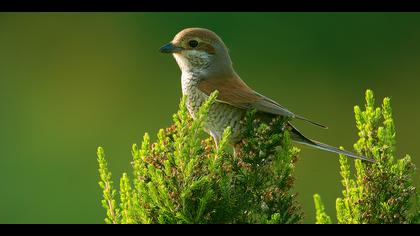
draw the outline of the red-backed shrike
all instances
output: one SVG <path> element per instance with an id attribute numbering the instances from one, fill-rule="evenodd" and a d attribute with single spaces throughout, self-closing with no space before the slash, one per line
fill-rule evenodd
<path id="1" fill-rule="evenodd" d="M 208 118 L 205 124 L 205 129 L 214 139 L 217 144 L 220 140 L 225 128 L 230 126 L 232 130 L 229 142 L 234 146 L 241 141 L 243 131 L 245 128 L 241 121 L 248 109 L 255 109 L 260 116 L 268 117 L 283 116 L 303 120 L 320 127 L 326 128 L 325 126 L 294 113 L 283 107 L 275 101 L 251 89 L 238 75 L 232 67 L 232 63 L 227 48 L 219 36 L 209 30 L 201 28 L 187 28 L 178 33 L 171 42 L 161 47 L 160 50 L 163 53 L 171 53 L 175 58 L 182 72 L 182 93 L 187 96 L 186 105 L 189 112 L 194 119 L 201 105 L 213 91 L 218 90 L 219 94 L 215 103 L 210 109 Z M 371 159 L 307 138 L 291 124 L 288 121 L 284 127 L 290 132 L 290 136 L 293 141 L 301 144 L 363 160 L 372 161 Z"/>

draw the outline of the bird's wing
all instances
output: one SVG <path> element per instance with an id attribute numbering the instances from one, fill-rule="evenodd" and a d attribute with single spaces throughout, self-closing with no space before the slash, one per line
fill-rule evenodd
<path id="1" fill-rule="evenodd" d="M 326 128 L 326 126 L 310 120 L 295 114 L 283 107 L 281 105 L 269 98 L 260 94 L 253 90 L 240 79 L 238 75 L 234 74 L 233 75 L 227 76 L 213 77 L 210 79 L 205 78 L 199 82 L 198 87 L 201 91 L 208 95 L 210 95 L 213 91 L 218 90 L 219 94 L 217 100 L 220 102 L 226 103 L 242 109 L 255 109 L 258 111 L 288 117 L 301 119 L 321 127 Z"/>
<path id="2" fill-rule="evenodd" d="M 247 86 L 237 75 L 231 76 L 217 77 L 213 77 L 210 79 L 204 79 L 200 82 L 198 86 L 201 91 L 208 95 L 214 91 L 218 89 L 219 93 L 217 100 L 220 102 L 226 103 L 239 108 L 244 109 L 250 109 L 254 108 L 258 111 L 265 112 L 272 114 L 280 115 L 288 117 L 294 117 L 293 113 L 282 107 L 274 101 L 256 92 Z"/>

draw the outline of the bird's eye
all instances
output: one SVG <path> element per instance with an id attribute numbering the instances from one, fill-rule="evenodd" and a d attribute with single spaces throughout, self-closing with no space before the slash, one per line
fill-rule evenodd
<path id="1" fill-rule="evenodd" d="M 192 40 L 188 42 L 189 46 L 192 48 L 194 48 L 198 46 L 198 41 L 194 40 Z"/>

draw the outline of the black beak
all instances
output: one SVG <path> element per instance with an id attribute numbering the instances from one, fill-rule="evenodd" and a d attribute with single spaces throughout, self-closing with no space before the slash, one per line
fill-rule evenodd
<path id="1" fill-rule="evenodd" d="M 159 49 L 160 52 L 163 53 L 175 53 L 183 50 L 183 48 L 182 47 L 178 47 L 171 43 L 167 43 L 169 44 L 166 44 Z"/>

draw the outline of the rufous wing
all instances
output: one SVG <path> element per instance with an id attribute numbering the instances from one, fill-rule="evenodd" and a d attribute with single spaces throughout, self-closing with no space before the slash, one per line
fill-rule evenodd
<path id="1" fill-rule="evenodd" d="M 220 102 L 226 103 L 239 108 L 244 109 L 255 109 L 262 112 L 290 117 L 296 117 L 293 113 L 284 108 L 274 101 L 254 91 L 241 80 L 238 75 L 234 74 L 233 75 L 208 78 L 203 79 L 198 86 L 201 91 L 208 95 L 214 91 L 218 89 L 219 93 L 217 100 Z"/>

